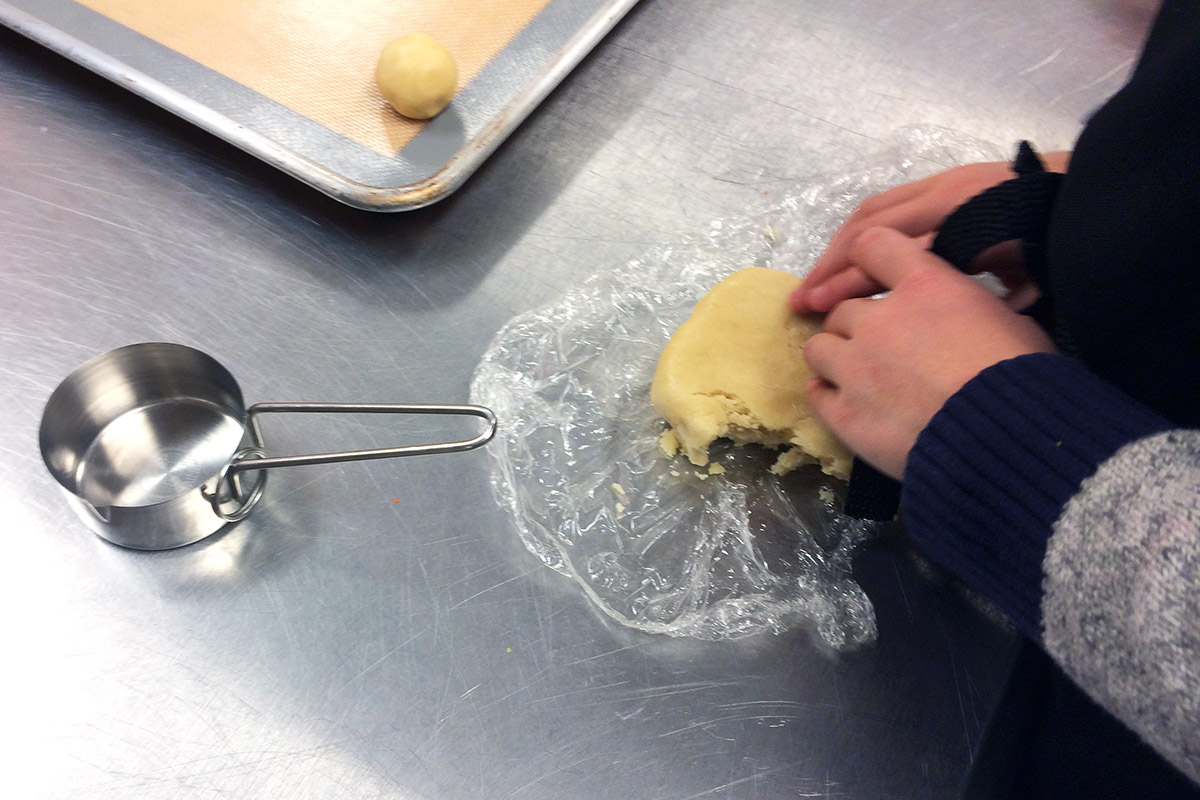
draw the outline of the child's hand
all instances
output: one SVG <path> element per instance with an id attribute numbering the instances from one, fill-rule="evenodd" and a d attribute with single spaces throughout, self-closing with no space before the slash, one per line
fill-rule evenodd
<path id="1" fill-rule="evenodd" d="M 808 340 L 803 356 L 817 375 L 806 387 L 814 410 L 847 445 L 878 469 L 900 480 L 908 455 L 919 434 L 951 395 L 987 366 L 1027 353 L 1055 351 L 1047 334 L 1031 320 L 1009 309 L 1002 300 L 928 251 L 916 240 L 891 229 L 873 228 L 859 233 L 848 255 L 870 285 L 892 291 L 880 299 L 851 298 L 838 303 L 826 319 L 823 330 Z"/>
<path id="2" fill-rule="evenodd" d="M 923 237 L 926 248 L 947 216 L 967 200 L 984 190 L 1015 176 L 1007 162 L 989 162 L 956 167 L 916 182 L 896 187 L 867 199 L 846 221 L 838 231 L 808 277 L 791 297 L 791 307 L 798 312 L 826 312 L 841 301 L 853 297 L 867 297 L 883 288 L 863 272 L 851 257 L 852 249 L 862 232 L 873 227 L 890 227 L 912 237 Z M 1052 153 L 1044 157 L 1048 167 L 1057 170 L 1064 170 L 1070 153 Z M 1013 271 L 1005 265 L 980 265 L 1005 277 Z"/>

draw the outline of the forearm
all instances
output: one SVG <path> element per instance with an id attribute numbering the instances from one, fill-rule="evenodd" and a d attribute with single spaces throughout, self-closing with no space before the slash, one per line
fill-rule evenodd
<path id="1" fill-rule="evenodd" d="M 1200 431 L 1173 431 L 1133 442 L 1105 462 L 1070 501 L 1054 527 L 1044 564 L 1043 639 L 1045 648 L 1075 682 L 1192 779 L 1200 782 L 1200 488 Z"/>
<path id="2" fill-rule="evenodd" d="M 1171 425 L 1091 374 L 1079 364 L 1063 356 L 1039 354 L 1012 359 L 985 369 L 953 395 L 922 431 L 908 457 L 904 475 L 901 514 L 911 536 L 921 549 L 997 603 L 1029 637 L 1039 639 L 1041 630 L 1042 565 L 1050 536 L 1063 508 L 1100 464 L 1128 443 L 1168 429 Z"/>
<path id="3" fill-rule="evenodd" d="M 1080 687 L 1194 780 L 1200 780 L 1200 481 L 1200 431 L 1182 431 L 1063 356 L 1034 355 L 1011 360 L 986 370 L 950 399 L 918 439 L 905 474 L 902 514 L 914 544 L 1001 607 L 1028 636 L 1039 641 Z"/>

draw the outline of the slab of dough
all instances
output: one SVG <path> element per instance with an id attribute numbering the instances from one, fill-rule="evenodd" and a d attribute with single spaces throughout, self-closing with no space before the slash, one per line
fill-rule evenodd
<path id="1" fill-rule="evenodd" d="M 651 403 L 671 427 L 659 441 L 669 456 L 682 449 L 694 465 L 708 464 L 708 445 L 723 436 L 738 444 L 756 443 L 784 449 L 770 471 L 783 474 L 805 463 L 818 462 L 825 473 L 841 479 L 848 479 L 853 455 L 813 414 L 803 387 L 813 375 L 802 356 L 803 343 L 821 328 L 820 315 L 797 315 L 789 310 L 787 296 L 800 282 L 796 276 L 776 270 L 756 267 L 738 271 L 715 286 L 701 299 L 686 322 L 673 335 L 660 356 L 651 389 Z"/>

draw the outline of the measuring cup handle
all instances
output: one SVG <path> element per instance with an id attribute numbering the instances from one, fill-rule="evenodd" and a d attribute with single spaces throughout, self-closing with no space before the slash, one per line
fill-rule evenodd
<path id="1" fill-rule="evenodd" d="M 229 467 L 230 472 L 269 469 L 279 467 L 312 465 L 462 451 L 473 449 L 486 444 L 494 435 L 497 423 L 494 413 L 488 408 L 476 405 L 309 403 L 262 403 L 251 406 L 247 413 L 247 426 L 254 444 L 259 448 L 265 448 L 258 418 L 264 413 L 412 414 L 459 415 L 480 417 L 486 424 L 484 430 L 472 438 L 454 441 L 373 449 L 274 457 L 248 457 L 234 460 Z"/>

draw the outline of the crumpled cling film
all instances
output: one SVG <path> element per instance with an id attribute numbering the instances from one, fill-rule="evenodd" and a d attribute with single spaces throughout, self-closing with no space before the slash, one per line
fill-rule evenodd
<path id="1" fill-rule="evenodd" d="M 551 568 L 570 577 L 603 612 L 623 624 L 648 632 L 715 640 L 809 626 L 831 647 L 844 650 L 875 640 L 874 607 L 851 575 L 851 557 L 871 533 L 871 526 L 837 513 L 844 487 L 811 466 L 782 477 L 767 472 L 774 455 L 761 449 L 712 446 L 713 460 L 726 470 L 720 475 L 665 456 L 656 443 L 665 426 L 649 402 L 649 388 L 661 348 L 707 290 L 736 269 L 759 264 L 804 275 L 842 221 L 866 196 L 961 162 L 1003 159 L 1005 154 L 942 130 L 908 130 L 855 173 L 813 185 L 764 213 L 741 219 L 715 221 L 703 234 L 662 247 L 637 260 L 597 274 L 551 306 L 516 316 L 497 333 L 473 376 L 471 398 L 495 410 L 500 424 L 491 448 L 493 487 L 499 503 L 511 513 L 525 546 Z"/>

